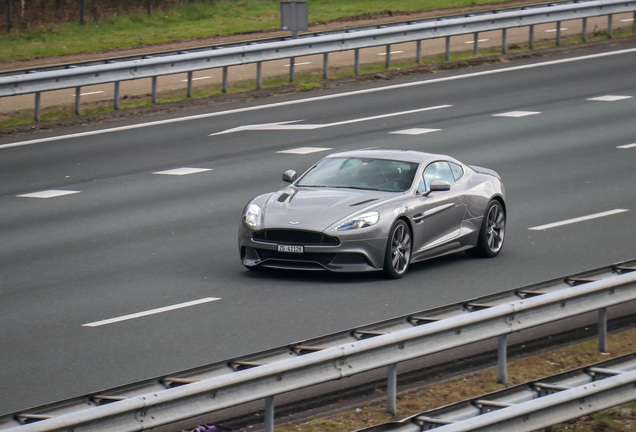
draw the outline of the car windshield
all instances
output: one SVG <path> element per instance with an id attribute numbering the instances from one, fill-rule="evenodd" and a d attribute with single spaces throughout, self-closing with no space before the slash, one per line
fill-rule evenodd
<path id="1" fill-rule="evenodd" d="M 297 186 L 306 187 L 319 187 L 348 188 L 394 192 L 402 192 L 410 188 L 417 169 L 418 163 L 382 159 L 362 158 L 336 158 L 325 158 L 317 164 L 298 181 Z"/>

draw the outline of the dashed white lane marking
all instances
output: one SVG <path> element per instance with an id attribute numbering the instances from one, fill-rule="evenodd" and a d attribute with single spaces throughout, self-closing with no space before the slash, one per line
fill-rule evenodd
<path id="1" fill-rule="evenodd" d="M 291 149 L 287 150 L 279 151 L 276 153 L 287 154 L 307 154 L 324 151 L 331 150 L 331 148 L 311 147 L 301 147 L 299 148 Z"/>
<path id="2" fill-rule="evenodd" d="M 400 50 L 398 51 L 390 51 L 389 54 L 397 54 L 405 52 Z M 387 52 L 383 52 L 381 53 L 377 53 L 378 56 L 383 56 L 387 55 Z"/>
<path id="3" fill-rule="evenodd" d="M 633 98 L 631 97 L 633 96 L 615 95 L 604 95 L 606 96 L 601 96 L 592 98 L 588 98 L 587 100 L 592 101 L 603 101 L 610 102 Z"/>
<path id="4" fill-rule="evenodd" d="M 313 63 L 309 61 L 305 61 L 307 62 L 302 62 L 294 63 L 294 66 L 307 65 Z M 285 64 L 284 67 L 291 67 L 291 64 Z"/>
<path id="5" fill-rule="evenodd" d="M 60 190 L 46 190 L 32 193 L 17 195 L 17 197 L 32 198 L 51 198 L 63 196 L 67 195 L 80 193 L 80 191 Z"/>
<path id="6" fill-rule="evenodd" d="M 553 223 L 537 226 L 528 229 L 531 230 L 544 230 L 565 225 L 571 224 L 603 217 L 621 213 L 629 211 L 628 209 L 616 209 L 613 210 L 575 218 Z"/>
<path id="7" fill-rule="evenodd" d="M 185 168 L 180 168 L 162 171 L 152 173 L 154 174 L 163 175 L 177 175 L 179 176 L 192 174 L 210 171 L 213 169 L 201 168 L 195 168 L 183 167 Z"/>
<path id="8" fill-rule="evenodd" d="M 390 132 L 392 134 L 414 135 L 426 134 L 427 133 L 440 131 L 442 129 L 437 129 L 417 128 L 412 128 L 408 129 Z"/>
<path id="9" fill-rule="evenodd" d="M 503 113 L 495 114 L 492 116 L 505 117 L 511 117 L 516 118 L 528 116 L 533 115 L 540 114 L 540 112 L 526 111 L 510 111 L 512 112 L 507 112 Z"/>
<path id="10" fill-rule="evenodd" d="M 94 91 L 90 92 L 80 93 L 80 96 L 83 96 L 97 94 L 105 93 L 105 91 Z M 77 94 L 78 93 L 73 93 L 73 96 L 76 96 Z"/>
<path id="11" fill-rule="evenodd" d="M 620 149 L 625 149 L 636 148 L 636 143 L 632 143 L 632 144 L 623 145 L 619 146 L 616 147 Z"/>
<path id="12" fill-rule="evenodd" d="M 208 297 L 197 300 L 149 310 L 104 320 L 83 324 L 81 326 L 90 327 L 96 327 L 128 320 L 151 315 L 188 307 L 189 307 L 206 303 L 218 300 L 221 298 Z"/>
<path id="13" fill-rule="evenodd" d="M 214 77 L 210 76 L 202 76 L 200 77 L 192 78 L 192 81 L 207 79 L 210 79 Z M 187 79 L 183 79 L 180 81 L 186 82 L 189 80 Z"/>
<path id="14" fill-rule="evenodd" d="M 552 32 L 556 32 L 557 30 L 557 29 L 548 29 L 544 31 L 549 33 Z M 562 27 L 559 29 L 558 30 L 563 31 L 569 30 L 567 29 L 569 28 Z"/>
<path id="15" fill-rule="evenodd" d="M 485 42 L 490 40 L 488 39 L 478 39 L 477 43 L 478 42 Z M 463 43 L 470 44 L 474 44 L 474 40 L 469 40 L 471 41 L 466 41 Z"/>

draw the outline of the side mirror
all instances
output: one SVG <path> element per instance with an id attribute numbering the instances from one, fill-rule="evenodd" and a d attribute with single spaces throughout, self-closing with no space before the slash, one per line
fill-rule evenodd
<path id="1" fill-rule="evenodd" d="M 282 180 L 288 183 L 291 183 L 295 181 L 297 177 L 297 175 L 296 171 L 292 170 L 288 170 L 284 172 L 282 176 Z"/>
<path id="2" fill-rule="evenodd" d="M 436 191 L 446 191 L 450 190 L 450 184 L 448 181 L 436 179 L 431 182 L 430 189 L 431 192 Z"/>

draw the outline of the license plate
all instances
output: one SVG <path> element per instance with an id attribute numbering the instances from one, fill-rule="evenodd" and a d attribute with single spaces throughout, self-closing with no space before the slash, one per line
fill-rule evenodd
<path id="1" fill-rule="evenodd" d="M 278 245 L 278 252 L 297 253 L 304 253 L 304 246 L 281 245 Z"/>

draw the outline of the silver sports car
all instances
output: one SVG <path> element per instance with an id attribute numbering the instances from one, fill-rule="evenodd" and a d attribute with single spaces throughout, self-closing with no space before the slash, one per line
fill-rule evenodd
<path id="1" fill-rule="evenodd" d="M 499 175 L 493 170 L 464 164 L 451 157 L 414 151 L 363 149 L 332 154 L 321 160 L 299 177 L 294 170 L 285 171 L 283 180 L 291 184 L 278 191 L 260 195 L 249 202 L 243 211 L 238 238 L 241 263 L 248 268 L 262 267 L 311 270 L 350 271 L 383 270 L 391 279 L 403 276 L 411 263 L 464 250 L 475 256 L 494 257 L 501 251 L 504 241 L 506 210 L 504 186 Z"/>

